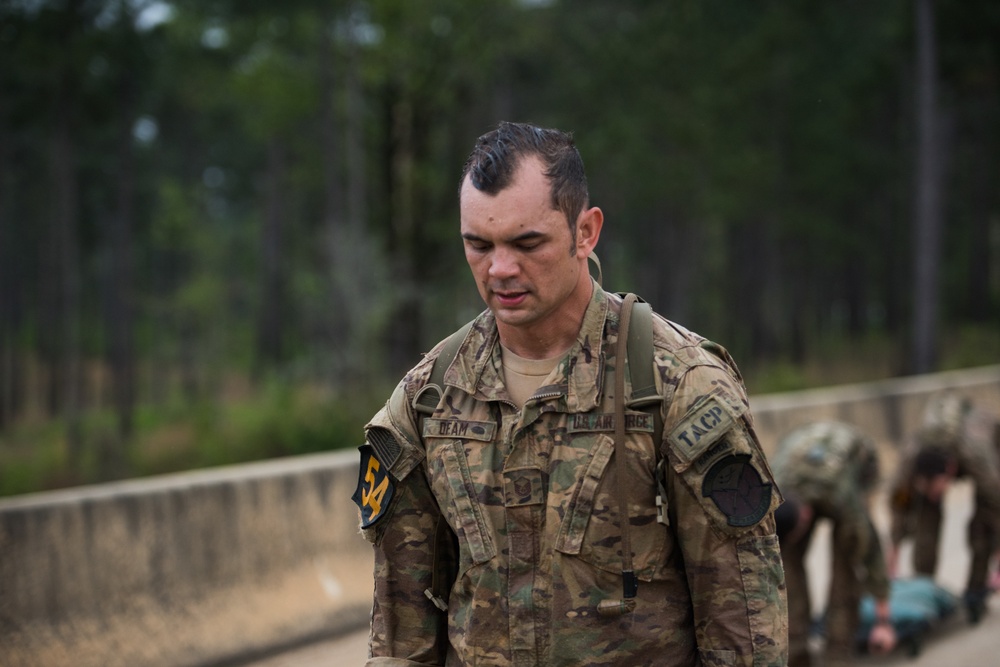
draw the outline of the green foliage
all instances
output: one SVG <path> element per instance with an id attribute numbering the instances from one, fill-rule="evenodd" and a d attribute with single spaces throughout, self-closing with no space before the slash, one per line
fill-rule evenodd
<path id="1" fill-rule="evenodd" d="M 812 350 L 804 360 L 796 363 L 787 357 L 775 359 L 750 359 L 748 363 L 740 365 L 750 394 L 762 394 L 803 390 L 826 386 L 879 380 L 897 376 L 902 363 L 901 352 L 892 336 L 877 332 L 873 332 L 859 338 L 850 338 L 838 335 L 824 336 L 815 341 Z M 982 360 L 965 367 L 982 364 Z"/>
<path id="2" fill-rule="evenodd" d="M 587 165 L 592 201 L 606 212 L 601 244 L 607 287 L 635 290 L 667 316 L 731 349 L 756 393 L 904 373 L 912 303 L 913 134 L 913 25 L 910 1 L 819 3 L 802 0 L 748 4 L 739 0 L 357 1 L 321 5 L 300 0 L 143 3 L 0 3 L 0 449 L 2 488 L 19 490 L 93 481 L 119 448 L 137 475 L 310 451 L 359 437 L 357 427 L 379 401 L 371 387 L 390 385 L 434 343 L 483 308 L 461 257 L 456 189 L 460 168 L 475 138 L 504 118 L 571 129 Z M 941 105 L 950 127 L 940 289 L 941 369 L 996 362 L 1000 306 L 1000 191 L 994 183 L 1000 162 L 1000 11 L 988 0 L 937 4 Z M 81 381 L 80 412 L 69 415 L 72 362 L 104 378 Z M 78 419 L 85 448 L 70 470 L 70 430 Z M 134 267 L 117 310 L 109 298 L 125 264 Z M 133 408 L 112 409 L 114 388 L 129 385 Z M 136 339 L 127 359 L 119 359 L 122 330 Z M 161 4 L 171 10 L 159 24 L 143 23 Z M 18 366 L 33 358 L 42 366 L 34 375 Z M 134 433 L 120 433 L 132 413 Z M 72 216 L 54 214 L 67 202 Z M 231 377 L 243 378 L 234 397 Z"/>
<path id="3" fill-rule="evenodd" d="M 67 468 L 62 425 L 57 422 L 50 422 L 39 426 L 8 431 L 3 436 L 0 446 L 0 496 L 29 493 L 62 486 L 68 486 L 80 483 L 80 479 L 65 479 L 65 472 Z"/>
<path id="4" fill-rule="evenodd" d="M 228 406 L 221 410 L 216 406 L 205 404 L 198 406 L 194 416 L 197 465 L 207 466 L 324 451 L 358 444 L 364 421 L 370 415 L 357 410 L 371 405 L 349 405 L 346 397 L 333 398 L 326 393 L 274 385 L 248 401 Z"/>
<path id="5" fill-rule="evenodd" d="M 943 348 L 944 352 L 940 364 L 941 370 L 951 370 L 971 367 L 982 363 L 982 360 L 991 360 L 1000 363 L 1000 332 L 996 326 L 986 325 L 968 325 L 946 333 L 946 342 Z"/>
<path id="6" fill-rule="evenodd" d="M 314 387 L 269 383 L 265 389 L 226 403 L 203 400 L 191 404 L 178 399 L 162 407 L 145 406 L 136 413 L 136 434 L 130 448 L 130 469 L 122 472 L 129 476 L 145 476 L 358 446 L 366 422 L 385 398 L 385 389 L 369 396 L 355 392 L 339 395 Z M 101 474 L 100 460 L 114 437 L 114 415 L 108 410 L 89 414 L 83 425 L 85 454 L 80 465 L 72 466 L 68 456 L 63 425 L 55 421 L 11 429 L 0 435 L 0 497 L 109 480 Z"/>

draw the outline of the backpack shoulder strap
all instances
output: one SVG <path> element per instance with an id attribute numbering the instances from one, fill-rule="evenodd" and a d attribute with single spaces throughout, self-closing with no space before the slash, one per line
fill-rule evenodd
<path id="1" fill-rule="evenodd" d="M 633 305 L 630 325 L 627 335 L 627 355 L 632 385 L 632 391 L 627 407 L 640 409 L 650 413 L 654 421 L 654 439 L 658 447 L 662 436 L 661 396 L 657 392 L 654 379 L 653 340 L 653 317 L 651 305 L 638 299 Z"/>
<path id="2" fill-rule="evenodd" d="M 412 406 L 417 415 L 418 432 L 422 437 L 425 418 L 435 411 L 442 395 L 444 383 L 443 376 L 452 362 L 473 324 L 473 319 L 446 339 L 440 352 L 432 364 L 431 372 L 427 383 L 418 391 L 413 400 Z M 456 539 L 443 519 L 439 517 L 436 528 L 432 554 L 433 563 L 431 585 L 424 591 L 424 595 L 441 611 L 447 611 L 448 590 L 457 573 Z"/>
<path id="3" fill-rule="evenodd" d="M 460 329 L 452 334 L 446 339 L 438 356 L 433 363 L 430 376 L 427 383 L 418 392 L 413 400 L 412 406 L 418 414 L 420 430 L 422 434 L 424 416 L 432 414 L 436 408 L 443 392 L 444 381 L 443 376 L 457 354 L 459 348 L 473 325 L 474 320 L 467 323 Z"/>
<path id="4" fill-rule="evenodd" d="M 670 511 L 667 501 L 670 478 L 665 473 L 666 457 L 660 455 L 663 431 L 662 406 L 662 397 L 656 391 L 654 375 L 653 316 L 650 304 L 638 300 L 633 302 L 630 325 L 627 333 L 626 350 L 632 385 L 632 394 L 628 401 L 628 407 L 641 410 L 650 415 L 653 421 L 653 440 L 658 456 L 657 468 L 655 476 L 657 481 L 657 522 L 671 526 Z"/>

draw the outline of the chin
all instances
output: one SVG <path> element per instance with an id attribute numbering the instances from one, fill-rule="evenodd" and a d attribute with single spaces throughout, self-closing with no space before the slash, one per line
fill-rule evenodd
<path id="1" fill-rule="evenodd" d="M 531 313 L 521 310 L 508 310 L 501 308 L 491 308 L 496 320 L 508 326 L 522 326 L 530 323 L 535 319 Z"/>

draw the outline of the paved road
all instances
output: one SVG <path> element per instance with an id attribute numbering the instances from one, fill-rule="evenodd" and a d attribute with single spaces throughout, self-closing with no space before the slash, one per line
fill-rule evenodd
<path id="1" fill-rule="evenodd" d="M 990 604 L 990 611 L 978 626 L 971 626 L 966 623 L 962 614 L 958 613 L 927 639 L 919 656 L 912 658 L 900 650 L 889 656 L 869 656 L 859 659 L 858 664 L 866 666 L 947 667 L 997 667 L 1000 663 L 1000 595 L 995 595 Z M 971 487 L 961 485 L 951 491 L 946 499 L 945 537 L 938 578 L 939 584 L 952 591 L 961 591 L 968 566 L 968 559 L 964 537 L 964 526 L 971 512 Z M 321 642 L 249 664 L 245 667 L 362 667 L 367 651 L 367 631 L 359 631 L 335 640 Z M 812 590 L 817 609 L 822 608 L 829 579 L 828 574 L 829 530 L 821 526 L 808 556 Z M 884 530 L 887 521 L 884 512 L 877 512 L 874 518 L 877 525 Z M 908 554 L 904 548 L 902 563 L 907 563 Z M 875 507 L 885 507 L 880 501 Z M 900 575 L 909 574 L 903 568 Z"/>

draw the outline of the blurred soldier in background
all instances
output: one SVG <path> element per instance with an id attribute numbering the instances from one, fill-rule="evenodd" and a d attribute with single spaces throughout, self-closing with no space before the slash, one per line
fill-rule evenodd
<path id="1" fill-rule="evenodd" d="M 780 441 L 773 459 L 773 472 L 787 502 L 776 511 L 777 529 L 786 576 L 789 618 L 789 667 L 812 665 L 808 642 L 811 625 L 811 604 L 804 561 L 817 519 L 826 518 L 833 522 L 833 550 L 831 583 L 826 618 L 825 667 L 837 667 L 854 664 L 855 637 L 859 626 L 859 605 L 863 592 L 871 593 L 876 603 L 876 620 L 868 637 L 868 648 L 874 652 L 888 652 L 895 646 L 896 636 L 890 619 L 888 574 L 879 539 L 868 510 L 869 496 L 878 478 L 878 459 L 874 443 L 852 426 L 838 422 L 819 422 L 796 429 Z"/>
<path id="2" fill-rule="evenodd" d="M 923 424 L 909 443 L 901 458 L 890 492 L 892 546 L 889 556 L 889 569 L 892 576 L 897 573 L 900 543 L 907 537 L 913 537 L 913 569 L 918 574 L 933 577 L 936 569 L 942 518 L 942 500 L 954 479 L 969 478 L 975 486 L 975 510 L 968 527 L 967 537 L 972 559 L 964 598 L 970 622 L 977 623 L 985 610 L 988 594 L 998 586 L 998 575 L 989 576 L 990 562 L 1000 546 L 1000 422 L 984 412 L 975 409 L 967 399 L 950 391 L 932 397 L 925 409 Z"/>

